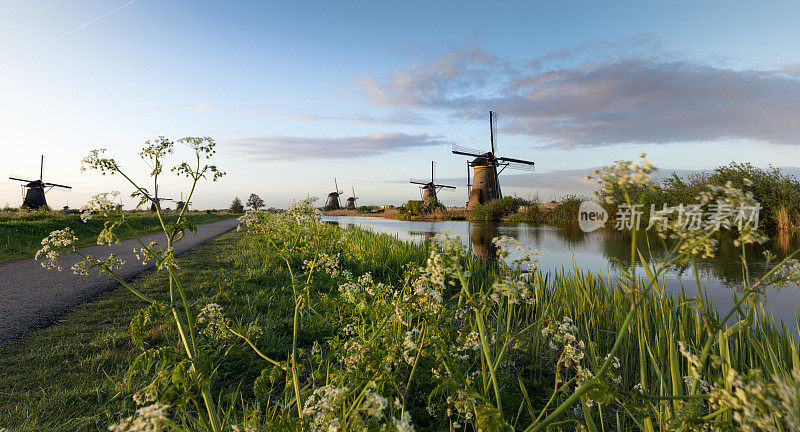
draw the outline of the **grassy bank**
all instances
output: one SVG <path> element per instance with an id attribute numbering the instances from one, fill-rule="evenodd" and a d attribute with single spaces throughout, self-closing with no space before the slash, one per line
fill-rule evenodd
<path id="1" fill-rule="evenodd" d="M 94 244 L 97 234 L 103 229 L 104 219 L 95 217 L 83 224 L 79 214 L 67 214 L 56 212 L 48 212 L 34 211 L 32 212 L 0 212 L 0 261 L 4 261 L 33 256 L 41 246 L 41 240 L 54 230 L 70 227 L 81 240 L 76 246 L 86 246 Z M 128 212 L 125 217 L 137 232 L 146 234 L 160 232 L 161 226 L 157 216 L 148 212 Z M 208 223 L 231 218 L 238 215 L 223 213 L 187 212 L 186 218 L 196 224 Z M 165 221 L 169 224 L 174 223 L 177 218 L 177 213 L 170 212 L 165 214 Z M 118 231 L 119 238 L 130 238 L 124 231 Z"/>
<path id="2" fill-rule="evenodd" d="M 0 347 L 0 420 L 0 426 L 12 431 L 106 431 L 109 424 L 116 422 L 121 414 L 136 408 L 130 398 L 130 394 L 149 382 L 139 376 L 126 381 L 126 371 L 142 350 L 132 342 L 130 330 L 131 318 L 147 304 L 122 287 L 101 296 L 98 300 L 78 306 L 53 326 L 33 332 L 21 339 L 10 341 Z M 231 271 L 232 261 L 219 258 L 233 253 L 237 243 L 235 231 L 209 241 L 177 258 L 181 274 L 186 278 L 188 294 L 201 299 L 204 292 L 215 293 L 219 290 L 219 275 Z M 164 289 L 167 279 L 166 273 L 148 272 L 136 279 L 133 285 L 145 294 L 168 302 L 168 296 Z M 145 334 L 149 342 L 164 345 L 173 344 L 175 325 L 159 316 Z"/>
<path id="3" fill-rule="evenodd" d="M 210 430 L 198 395 L 206 384 L 220 410 L 224 430 L 327 430 L 335 425 L 344 430 L 410 430 L 512 430 L 532 430 L 554 415 L 550 430 L 672 430 L 688 424 L 718 424 L 720 428 L 741 425 L 734 417 L 738 410 L 717 405 L 723 391 L 749 391 L 743 382 L 726 380 L 733 369 L 767 394 L 773 378 L 785 383 L 793 368 L 800 371 L 797 342 L 756 303 L 743 310 L 736 325 L 709 326 L 721 319 L 711 307 L 686 295 L 674 298 L 665 292 L 654 275 L 614 281 L 579 271 L 522 274 L 520 269 L 473 259 L 457 243 L 445 241 L 437 246 L 412 244 L 353 228 L 344 230 L 310 219 L 254 214 L 248 231 L 228 234 L 178 258 L 178 270 L 196 330 L 197 366 L 202 382 L 189 379 L 171 312 L 152 308 L 133 321 L 132 334 L 126 325 L 144 303 L 122 290 L 75 310 L 63 323 L 0 348 L 0 393 L 0 418 L 10 430 L 100 431 L 136 410 L 135 396 L 170 407 L 165 417 L 186 430 Z M 136 289 L 167 303 L 167 274 L 156 272 L 136 282 Z M 764 405 L 777 424 L 785 426 L 792 413 Z M 695 364 L 706 346 L 710 358 L 702 367 Z"/>

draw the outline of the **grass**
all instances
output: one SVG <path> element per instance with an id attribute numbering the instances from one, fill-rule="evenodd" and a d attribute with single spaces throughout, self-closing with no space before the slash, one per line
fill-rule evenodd
<path id="1" fill-rule="evenodd" d="M 144 379 L 125 380 L 126 369 L 142 351 L 133 344 L 130 335 L 130 319 L 146 304 L 124 288 L 118 288 L 94 301 L 76 307 L 53 326 L 32 332 L 23 338 L 11 341 L 0 347 L 0 426 L 13 431 L 104 431 L 119 418 L 119 413 L 129 411 L 134 407 L 128 395 L 144 384 Z M 219 276 L 231 267 L 232 262 L 217 258 L 232 253 L 237 243 L 236 232 L 220 236 L 178 257 L 181 275 L 186 279 L 189 294 L 196 298 L 201 298 L 204 292 L 217 292 Z M 162 300 L 168 300 L 164 287 L 168 280 L 165 273 L 148 272 L 136 279 L 134 285 L 144 293 Z M 160 319 L 146 333 L 149 342 L 167 345 L 173 343 L 174 324 L 166 319 Z"/>
<path id="2" fill-rule="evenodd" d="M 104 221 L 100 218 L 96 217 L 85 223 L 81 222 L 80 214 L 66 214 L 55 212 L 45 212 L 35 211 L 22 213 L 16 212 L 0 212 L 0 262 L 33 256 L 41 246 L 41 240 L 52 231 L 69 227 L 74 231 L 79 239 L 77 246 L 88 246 L 96 243 L 96 235 L 102 230 Z M 125 216 L 134 229 L 141 234 L 148 234 L 160 232 L 161 228 L 157 216 L 148 212 L 130 212 Z M 231 218 L 238 215 L 222 213 L 188 212 L 185 217 L 196 224 L 210 223 Z M 166 213 L 165 218 L 168 223 L 173 223 L 177 218 L 177 213 Z M 118 230 L 118 234 L 121 239 L 129 238 L 124 231 Z"/>
<path id="3" fill-rule="evenodd" d="M 0 426 L 22 431 L 99 431 L 135 410 L 131 395 L 148 385 L 157 385 L 160 397 L 175 405 L 182 399 L 179 393 L 197 391 L 173 382 L 180 367 L 159 361 L 141 362 L 161 346 L 169 352 L 176 348 L 174 321 L 168 316 L 156 315 L 144 332 L 144 346 L 137 346 L 130 337 L 128 322 L 144 304 L 122 288 L 77 308 L 59 324 L 0 347 L 0 391 Z M 287 365 L 293 348 L 294 277 L 289 268 L 300 274 L 306 260 L 338 254 L 338 267 L 357 276 L 370 272 L 375 281 L 398 287 L 385 293 L 408 292 L 408 269 L 424 265 L 431 248 L 356 229 L 343 230 L 323 224 L 294 229 L 271 216 L 273 223 L 261 236 L 229 233 L 179 257 L 180 275 L 195 313 L 209 303 L 220 304 L 230 327 L 250 336 L 262 354 Z M 742 371 L 758 369 L 769 375 L 784 375 L 792 368 L 800 368 L 797 343 L 782 323 L 774 323 L 764 309 L 754 305 L 711 338 L 705 320 L 720 318 L 712 309 L 704 317 L 686 292 L 673 297 L 657 283 L 634 316 L 630 332 L 621 341 L 619 351 L 621 384 L 608 396 L 597 396 L 601 410 L 584 407 L 585 414 L 566 413 L 567 425 L 596 423 L 607 430 L 636 430 L 638 422 L 653 421 L 656 430 L 667 430 L 691 408 L 706 409 L 686 401 L 669 399 L 693 392 L 683 377 L 689 374 L 689 366 L 676 343 L 683 340 L 694 353 L 710 341 L 711 353 L 726 368 Z M 569 371 L 558 368 L 559 353 L 551 350 L 541 330 L 571 316 L 577 339 L 587 343 L 584 365 L 595 371 L 618 337 L 618 329 L 631 310 L 629 281 L 604 279 L 576 268 L 535 274 L 530 283 L 532 302 L 515 306 L 505 303 L 484 309 L 481 328 L 505 342 L 487 347 L 495 357 L 502 348 L 507 358 L 497 369 L 497 393 L 491 390 L 494 379 L 477 353 L 465 362 L 446 360 L 450 368 L 471 367 L 480 372 L 473 388 L 479 398 L 472 402 L 487 408 L 496 393 L 505 421 L 518 430 L 525 429 L 552 396 L 561 401 L 571 393 L 553 395 L 553 381 L 556 370 L 569 379 Z M 309 283 L 297 287 L 303 299 L 297 335 L 300 382 L 304 400 L 323 384 L 347 385 L 352 389 L 370 380 L 387 362 L 385 355 L 403 344 L 407 328 L 399 323 L 386 324 L 394 309 L 380 298 L 365 297 L 351 301 L 343 298 L 341 275 L 308 274 Z M 297 429 L 291 379 L 256 354 L 242 340 L 227 336 L 213 337 L 202 329 L 199 336 L 212 373 L 211 389 L 236 424 L 256 424 L 259 430 Z M 401 365 L 381 379 L 381 394 L 402 396 L 418 430 L 442 430 L 450 425 L 442 410 L 437 418 L 427 413 L 427 406 L 442 407 L 446 400 L 457 396 L 458 378 L 433 378 L 432 373 L 470 330 L 476 331 L 474 318 L 452 321 L 463 301 L 471 302 L 454 288 L 443 292 L 445 308 L 437 319 L 420 312 L 411 324 L 423 334 L 436 334 L 444 350 L 418 354 L 420 366 Z M 464 264 L 470 273 L 468 285 L 476 292 L 487 292 L 502 271 L 490 264 L 469 259 Z M 148 273 L 134 284 L 146 294 L 166 302 L 166 274 Z M 349 370 L 347 341 L 359 340 L 368 354 Z M 198 415 L 192 405 L 180 405 L 176 420 L 185 422 L 190 430 L 201 429 L 191 421 Z M 647 393 L 664 399 L 648 405 L 637 401 L 628 393 L 639 382 Z M 314 231 L 315 244 L 295 242 L 310 230 Z M 491 410 L 475 408 L 484 421 L 495 416 Z M 711 365 L 705 378 L 725 380 Z M 355 324 L 356 335 L 348 337 L 343 328 Z M 170 383 L 159 376 L 174 377 Z"/>

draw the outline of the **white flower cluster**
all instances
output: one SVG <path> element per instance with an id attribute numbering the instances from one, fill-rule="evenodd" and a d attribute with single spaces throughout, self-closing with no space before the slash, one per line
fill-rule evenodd
<path id="1" fill-rule="evenodd" d="M 384 416 L 384 411 L 388 404 L 387 399 L 383 397 L 375 391 L 377 384 L 372 380 L 367 386 L 364 392 L 364 398 L 359 409 L 366 414 L 378 420 L 382 419 Z"/>
<path id="2" fill-rule="evenodd" d="M 114 432 L 160 432 L 162 423 L 167 419 L 166 414 L 169 406 L 156 403 L 138 408 L 135 414 L 122 420 L 114 425 L 109 426 L 109 431 Z"/>
<path id="3" fill-rule="evenodd" d="M 137 260 L 142 262 L 142 265 L 146 265 L 152 259 L 156 259 L 161 249 L 155 247 L 159 244 L 155 241 L 151 241 L 146 247 L 138 248 L 140 249 L 134 248 L 133 251 Z"/>
<path id="4" fill-rule="evenodd" d="M 92 218 L 92 213 L 95 212 L 102 213 L 105 217 L 116 208 L 122 204 L 115 201 L 120 194 L 119 190 L 95 195 L 91 197 L 87 204 L 81 207 L 81 221 L 85 223 Z"/>
<path id="5" fill-rule="evenodd" d="M 237 228 L 237 231 L 241 229 L 241 227 L 249 227 L 253 226 L 258 219 L 258 214 L 253 211 L 247 211 L 246 213 L 238 218 L 240 224 Z"/>
<path id="6" fill-rule="evenodd" d="M 325 253 L 319 253 L 315 262 L 310 260 L 304 260 L 303 267 L 308 271 L 312 271 L 312 264 L 314 271 L 322 272 L 327 274 L 334 278 L 339 276 L 341 273 L 339 266 L 339 254 L 333 255 L 329 255 Z"/>
<path id="7" fill-rule="evenodd" d="M 524 281 L 507 275 L 493 284 L 490 298 L 499 304 L 506 298 L 509 304 L 533 304 L 534 299 L 527 283 Z"/>
<path id="8" fill-rule="evenodd" d="M 529 272 L 535 271 L 538 263 L 539 250 L 526 246 L 521 245 L 519 241 L 513 237 L 503 236 L 493 238 L 493 243 L 497 248 L 497 253 L 499 257 L 506 258 L 513 254 L 518 255 L 511 260 L 512 267 L 517 268 L 522 268 Z"/>
<path id="9" fill-rule="evenodd" d="M 452 428 L 457 429 L 461 428 L 462 424 L 468 424 L 474 421 L 474 412 L 476 403 L 476 399 L 468 393 L 460 389 L 459 389 L 456 394 L 455 398 L 448 396 L 446 400 L 448 407 L 446 411 L 446 415 L 450 419 Z"/>
<path id="10" fill-rule="evenodd" d="M 223 310 L 221 306 L 215 303 L 209 303 L 198 313 L 196 322 L 203 328 L 199 331 L 213 339 L 221 340 L 228 337 L 228 324 L 223 314 Z"/>
<path id="11" fill-rule="evenodd" d="M 400 419 L 392 417 L 392 421 L 395 427 L 396 432 L 415 432 L 412 422 L 411 416 L 408 411 L 404 411 Z"/>
<path id="12" fill-rule="evenodd" d="M 763 379 L 760 372 L 755 370 L 745 375 L 740 375 L 735 369 L 730 369 L 726 377 L 725 385 L 721 386 L 712 393 L 711 403 L 714 409 L 727 409 L 731 410 L 736 429 L 746 432 L 767 431 L 789 431 L 796 432 L 800 431 L 800 369 L 794 369 L 790 376 L 784 377 L 773 376 L 772 382 Z M 778 423 L 785 424 L 785 428 L 778 425 Z"/>
<path id="13" fill-rule="evenodd" d="M 310 430 L 324 432 L 333 431 L 337 431 L 340 425 L 340 421 L 337 414 L 340 411 L 349 390 L 348 387 L 339 388 L 332 385 L 328 385 L 323 387 L 317 388 L 305 403 L 303 409 L 303 415 L 312 417 L 311 426 Z"/>
<path id="14" fill-rule="evenodd" d="M 55 268 L 60 272 L 62 269 L 59 259 L 60 255 L 69 248 L 71 248 L 78 239 L 73 231 L 68 227 L 61 230 L 57 230 L 53 231 L 45 238 L 41 242 L 42 248 L 38 250 L 35 256 L 36 260 L 43 258 L 41 265 L 46 268 L 50 269 Z"/>
<path id="15" fill-rule="evenodd" d="M 645 160 L 646 154 L 642 152 L 639 156 L 640 162 L 621 160 L 610 166 L 605 166 L 600 169 L 595 169 L 592 174 L 586 174 L 586 181 L 595 179 L 601 188 L 597 191 L 595 191 L 595 195 L 609 204 L 613 203 L 613 195 L 616 191 L 621 189 L 626 190 L 632 188 L 636 188 L 652 184 L 652 173 L 657 171 L 650 160 Z"/>
<path id="16" fill-rule="evenodd" d="M 789 259 L 782 265 L 776 269 L 772 276 L 771 284 L 779 288 L 782 287 L 786 287 L 792 285 L 800 285 L 800 262 L 796 259 Z"/>
<path id="17" fill-rule="evenodd" d="M 403 351 L 402 355 L 404 360 L 410 365 L 414 363 L 415 359 L 414 355 L 419 348 L 419 345 L 414 341 L 414 337 L 420 333 L 419 329 L 415 328 L 406 332 L 403 344 Z"/>
<path id="18" fill-rule="evenodd" d="M 345 357 L 343 361 L 349 371 L 354 371 L 358 369 L 358 365 L 363 360 L 366 349 L 357 339 L 350 339 L 344 344 Z"/>
<path id="19" fill-rule="evenodd" d="M 361 276 L 354 282 L 348 272 L 343 271 L 340 273 L 344 274 L 346 282 L 340 285 L 338 289 L 341 295 L 342 299 L 356 306 L 356 310 L 363 310 L 372 305 L 373 297 L 387 291 L 387 286 L 382 283 L 375 283 L 370 273 L 367 273 Z"/>
<path id="20" fill-rule="evenodd" d="M 310 197 L 300 201 L 296 201 L 291 204 L 288 209 L 288 213 L 297 219 L 312 219 L 321 217 L 321 212 L 313 207 L 313 203 L 319 199 L 316 197 Z"/>

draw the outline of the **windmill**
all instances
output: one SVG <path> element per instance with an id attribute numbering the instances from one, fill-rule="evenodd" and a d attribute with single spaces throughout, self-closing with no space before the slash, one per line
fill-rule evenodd
<path id="1" fill-rule="evenodd" d="M 182 191 L 180 196 L 181 196 L 180 200 L 176 202 L 176 211 L 181 211 L 185 206 L 187 211 L 188 209 L 189 204 L 191 204 L 191 201 L 187 202 L 183 202 Z"/>
<path id="2" fill-rule="evenodd" d="M 159 204 L 159 207 L 161 207 L 161 202 L 164 201 L 173 201 L 173 199 L 167 198 L 156 198 L 151 202 L 150 211 L 152 212 L 156 212 L 157 210 L 155 202 L 155 200 L 157 200 Z"/>
<path id="3" fill-rule="evenodd" d="M 424 180 L 410 179 L 410 183 L 421 185 L 420 190 L 423 203 L 438 203 L 438 199 L 437 192 L 443 189 L 449 189 L 453 190 L 457 189 L 453 186 L 438 184 L 435 183 L 435 162 L 431 161 L 431 179 L 429 182 Z"/>
<path id="4" fill-rule="evenodd" d="M 26 189 L 23 205 L 31 209 L 36 209 L 48 206 L 45 197 L 46 187 L 48 191 L 54 187 L 69 189 L 72 187 L 48 182 L 43 182 L 43 167 L 44 155 L 41 156 L 40 171 L 40 176 L 38 180 L 30 180 L 13 177 L 9 177 L 9 179 L 19 181 L 26 183 L 23 187 Z"/>
<path id="5" fill-rule="evenodd" d="M 346 202 L 347 202 L 345 209 L 355 209 L 356 207 L 356 201 L 359 197 L 355 195 L 354 187 L 352 187 L 352 196 L 348 198 L 347 198 Z"/>
<path id="6" fill-rule="evenodd" d="M 507 168 L 533 172 L 535 164 L 531 161 L 505 157 L 497 157 L 496 152 L 496 135 L 497 113 L 490 111 L 490 151 L 483 153 L 479 150 L 453 145 L 452 153 L 476 158 L 468 163 L 468 186 L 469 184 L 469 167 L 473 168 L 472 182 L 466 209 L 470 209 L 476 205 L 485 203 L 492 200 L 502 198 L 502 194 L 499 182 L 499 174 Z"/>
<path id="7" fill-rule="evenodd" d="M 328 196 L 325 208 L 334 210 L 336 209 L 340 209 L 339 196 L 344 192 L 339 190 L 338 186 L 338 182 L 335 177 L 335 191 L 328 194 Z"/>

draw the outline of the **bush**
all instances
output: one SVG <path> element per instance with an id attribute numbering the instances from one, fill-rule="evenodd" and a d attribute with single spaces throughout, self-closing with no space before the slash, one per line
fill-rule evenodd
<path id="1" fill-rule="evenodd" d="M 426 203 L 420 200 L 408 200 L 401 209 L 404 210 L 413 216 L 420 216 L 432 213 L 438 209 L 445 207 L 438 202 L 434 203 Z"/>
<path id="2" fill-rule="evenodd" d="M 515 214 L 522 205 L 527 205 L 530 203 L 524 199 L 513 197 L 504 197 L 504 198 L 493 200 L 483 205 L 478 205 L 469 210 L 469 217 L 471 220 L 490 221 L 500 221 L 509 216 Z"/>
<path id="3" fill-rule="evenodd" d="M 740 163 L 732 162 L 728 165 L 720 166 L 708 173 L 692 173 L 682 178 L 674 173 L 654 186 L 633 188 L 629 192 L 632 201 L 644 203 L 642 220 L 648 221 L 651 203 L 658 208 L 663 204 L 670 206 L 695 203 L 696 197 L 710 186 L 723 186 L 730 182 L 733 187 L 752 192 L 756 200 L 761 204 L 760 223 L 764 228 L 789 230 L 800 228 L 800 182 L 795 177 L 782 173 L 780 169 L 771 166 L 765 170 L 748 163 Z M 625 202 L 620 191 L 607 196 L 615 203 Z M 605 206 L 612 218 L 616 212 L 615 205 Z M 751 184 L 745 184 L 745 179 L 749 180 Z"/>

